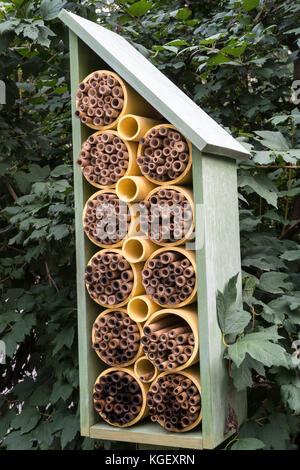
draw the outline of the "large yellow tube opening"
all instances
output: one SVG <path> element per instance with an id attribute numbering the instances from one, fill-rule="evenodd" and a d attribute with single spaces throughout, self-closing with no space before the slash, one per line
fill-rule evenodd
<path id="1" fill-rule="evenodd" d="M 149 313 L 149 306 L 145 299 L 138 298 L 134 298 L 129 302 L 128 307 L 128 313 L 133 320 L 137 322 L 141 322 L 145 321 L 148 317 Z"/>
<path id="2" fill-rule="evenodd" d="M 137 360 L 134 368 L 136 376 L 143 382 L 147 383 L 153 381 L 157 374 L 157 370 L 153 364 L 147 359 L 147 358 L 143 357 Z"/>
<path id="3" fill-rule="evenodd" d="M 122 200 L 130 202 L 131 201 L 137 196 L 138 189 L 136 184 L 134 180 L 130 178 L 124 177 L 117 183 L 117 193 L 118 195 Z"/>
<path id="4" fill-rule="evenodd" d="M 141 261 L 144 256 L 144 247 L 140 240 L 136 239 L 129 239 L 124 243 L 123 250 L 124 254 L 127 259 L 131 262 L 137 262 Z"/>
<path id="5" fill-rule="evenodd" d="M 122 138 L 126 139 L 127 140 L 132 140 L 137 136 L 140 131 L 140 126 L 136 118 L 132 116 L 124 116 L 119 123 L 118 130 Z"/>

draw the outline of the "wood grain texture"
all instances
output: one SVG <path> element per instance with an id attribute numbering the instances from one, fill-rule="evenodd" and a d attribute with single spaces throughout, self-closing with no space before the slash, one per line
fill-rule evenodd
<path id="1" fill-rule="evenodd" d="M 90 430 L 90 437 L 107 440 L 112 440 L 157 446 L 163 446 L 172 447 L 196 449 L 202 449 L 202 433 L 199 431 L 191 431 L 186 434 L 182 433 L 167 432 L 158 423 L 151 423 L 143 422 L 137 424 L 133 427 L 124 429 L 118 428 L 113 429 L 112 427 L 107 424 L 95 424 Z"/>
<path id="2" fill-rule="evenodd" d="M 201 150 L 211 154 L 221 155 L 244 160 L 250 158 L 250 153 L 186 95 L 149 61 L 122 37 L 96 23 L 92 22 L 63 9 L 58 17 L 117 73 L 126 81 L 170 122 L 174 125 Z"/>
<path id="3" fill-rule="evenodd" d="M 241 271 L 239 231 L 237 185 L 236 176 L 236 165 L 234 160 L 213 157 L 203 154 L 193 147 L 193 163 L 194 201 L 197 206 L 196 217 L 196 253 L 198 288 L 198 311 L 200 354 L 200 370 L 202 394 L 202 418 L 203 448 L 215 448 L 231 434 L 224 436 L 225 424 L 228 408 L 227 394 L 228 386 L 227 362 L 223 358 L 223 351 L 222 336 L 217 322 L 216 299 L 217 289 L 223 291 L 225 285 L 232 276 Z M 246 394 L 236 392 L 232 389 L 231 398 L 232 404 L 239 417 L 239 423 L 243 422 L 246 416 Z M 241 303 L 241 280 L 239 277 L 238 288 L 238 302 Z"/>

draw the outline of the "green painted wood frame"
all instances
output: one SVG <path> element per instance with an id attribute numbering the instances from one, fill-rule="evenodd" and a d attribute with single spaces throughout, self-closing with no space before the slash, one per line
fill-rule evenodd
<path id="1" fill-rule="evenodd" d="M 225 422 L 228 406 L 228 379 L 226 365 L 223 359 L 223 349 L 221 333 L 218 326 L 216 312 L 216 291 L 223 288 L 230 277 L 240 271 L 238 207 L 235 160 L 203 154 L 193 146 L 193 179 L 194 199 L 196 207 L 196 254 L 198 277 L 198 306 L 200 349 L 200 369 L 202 392 L 202 410 L 203 414 L 202 429 L 185 433 L 169 433 L 156 423 L 142 422 L 130 428 L 118 429 L 100 421 L 93 408 L 92 390 L 95 379 L 105 366 L 101 362 L 91 347 L 91 333 L 92 325 L 101 308 L 91 300 L 85 289 L 84 270 L 89 259 L 98 249 L 85 236 L 82 227 L 82 211 L 87 198 L 97 190 L 84 179 L 76 161 L 82 143 L 93 131 L 80 123 L 74 116 L 75 108 L 75 95 L 80 81 L 93 70 L 110 67 L 70 30 L 70 52 L 74 172 L 77 276 L 78 318 L 81 434 L 95 438 L 151 445 L 170 446 L 170 439 L 174 448 L 213 449 L 225 440 L 229 435 L 224 436 Z M 237 393 L 231 388 L 231 403 L 238 415 L 240 424 L 246 416 L 246 397 L 244 393 Z"/>

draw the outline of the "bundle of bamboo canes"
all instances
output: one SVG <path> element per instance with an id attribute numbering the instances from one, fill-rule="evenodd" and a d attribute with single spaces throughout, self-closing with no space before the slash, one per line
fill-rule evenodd
<path id="1" fill-rule="evenodd" d="M 143 345 L 143 351 L 159 371 L 172 370 L 184 366 L 194 354 L 195 342 L 195 338 L 191 326 L 181 317 L 170 313 L 163 317 L 152 323 L 148 323 L 143 329 L 143 335 L 141 340 Z"/>
<path id="2" fill-rule="evenodd" d="M 137 380 L 125 370 L 116 370 L 109 372 L 106 371 L 104 375 L 100 375 L 95 384 L 93 397 L 95 410 L 108 422 L 116 426 L 128 426 L 140 419 L 141 412 L 144 411 L 145 405 L 143 402 L 143 394 L 140 386 Z"/>
<path id="3" fill-rule="evenodd" d="M 80 83 L 76 94 L 77 104 L 77 109 L 75 114 L 84 124 L 91 125 L 97 128 L 105 126 L 110 126 L 119 116 L 123 108 L 124 102 L 124 93 L 120 81 L 117 79 L 115 74 L 112 74 L 106 71 L 97 71 L 90 75 L 88 79 Z"/>
<path id="4" fill-rule="evenodd" d="M 127 142 L 120 138 L 115 131 L 109 131 L 105 132 L 100 132 L 90 135 L 87 140 L 83 142 L 82 147 L 77 164 L 81 167 L 83 174 L 90 183 L 95 186 L 101 188 L 114 187 L 119 179 L 125 175 L 137 173 L 140 174 L 138 167 L 135 160 L 137 147 L 135 143 Z"/>
<path id="5" fill-rule="evenodd" d="M 98 316 L 93 325 L 92 334 L 92 346 L 102 361 L 111 366 L 126 366 L 131 364 L 136 361 L 138 357 L 142 354 L 141 337 L 142 330 L 140 325 L 138 324 L 129 317 L 125 309 L 113 310 L 107 309 Z"/>
<path id="6" fill-rule="evenodd" d="M 145 136 L 139 141 L 138 156 L 137 162 L 140 167 L 142 174 L 157 184 L 163 184 L 167 182 L 172 182 L 175 184 L 190 181 L 191 175 L 190 173 L 192 148 L 190 143 L 175 127 L 168 124 L 164 124 L 155 126 L 147 132 Z"/>
<path id="7" fill-rule="evenodd" d="M 104 249 L 95 254 L 91 259 L 85 269 L 85 282 L 90 296 L 99 304 L 106 307 L 119 307 L 128 302 L 133 295 L 138 295 L 144 291 L 140 281 L 140 271 L 142 266 L 138 263 L 131 265 L 122 255 L 120 249 Z"/>
<path id="8" fill-rule="evenodd" d="M 157 422 L 168 431 L 179 432 L 185 432 L 190 430 L 197 426 L 201 420 L 202 415 L 201 410 L 201 391 L 199 379 L 199 374 L 195 369 L 191 368 L 179 374 L 168 374 L 170 373 L 161 374 L 151 386 L 147 396 L 147 404 L 149 408 L 149 413 L 153 422 Z"/>
<path id="9" fill-rule="evenodd" d="M 163 306 L 168 305 L 176 306 L 185 304 L 188 299 L 192 300 L 196 286 L 195 268 L 191 262 L 192 254 L 186 250 L 175 248 L 171 251 L 167 250 L 157 250 L 146 264 L 142 272 L 143 284 L 147 293 L 154 301 Z"/>
<path id="10" fill-rule="evenodd" d="M 90 197 L 86 203 L 83 213 L 83 225 L 85 233 L 93 243 L 99 246 L 120 246 L 128 233 L 131 220 L 131 216 L 127 206 L 123 201 L 120 201 L 114 190 L 103 190 L 95 193 Z"/>
<path id="11" fill-rule="evenodd" d="M 194 228 L 194 205 L 191 190 L 177 186 L 164 186 L 155 189 L 150 192 L 144 201 L 140 202 L 140 223 L 143 232 L 148 233 L 149 237 L 153 242 L 164 246 L 173 245 L 173 246 L 183 244 L 189 238 L 190 238 Z"/>

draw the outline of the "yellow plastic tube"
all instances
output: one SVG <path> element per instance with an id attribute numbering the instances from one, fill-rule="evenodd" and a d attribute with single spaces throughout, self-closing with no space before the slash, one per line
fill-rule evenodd
<path id="1" fill-rule="evenodd" d="M 150 129 L 159 124 L 159 122 L 155 120 L 131 114 L 127 114 L 119 120 L 117 129 L 120 137 L 126 140 L 130 141 L 134 141 L 138 142 Z"/>
<path id="2" fill-rule="evenodd" d="M 104 370 L 97 378 L 94 387 L 93 391 L 95 394 L 95 386 L 100 378 L 101 377 L 112 372 L 121 371 L 126 373 L 132 376 L 136 380 L 140 387 L 142 395 L 142 405 L 140 413 L 130 422 L 123 425 L 118 424 L 109 422 L 100 412 L 99 414 L 106 422 L 113 426 L 122 428 L 131 426 L 135 424 L 145 418 L 149 414 L 149 410 L 146 404 L 147 396 L 150 386 L 150 384 L 141 382 L 138 377 L 135 376 L 133 365 L 125 368 L 115 367 L 109 368 Z"/>
<path id="3" fill-rule="evenodd" d="M 154 184 L 150 183 L 145 177 L 141 176 L 123 176 L 117 183 L 116 187 L 116 191 L 119 198 L 126 202 L 131 203 L 142 201 L 148 194 L 154 188 Z"/>
<path id="4" fill-rule="evenodd" d="M 112 309 L 107 309 L 100 313 L 96 319 L 94 323 L 97 323 L 101 317 L 116 311 L 124 312 L 123 313 L 128 315 L 128 311 L 124 308 L 120 308 L 116 309 L 114 308 Z M 142 345 L 141 341 L 139 347 L 139 348 L 134 358 L 127 362 L 123 364 L 120 364 L 120 367 L 126 367 L 134 363 L 137 359 L 143 355 Z M 93 329 L 92 327 L 92 344 L 94 344 L 96 340 L 94 327 Z M 97 350 L 95 350 L 101 361 L 107 364 L 103 358 L 102 359 L 101 354 L 102 353 Z M 142 336 L 142 328 L 140 324 L 136 322 L 137 328 L 138 326 L 140 336 Z"/>
<path id="5" fill-rule="evenodd" d="M 180 371 L 180 374 L 190 379 L 198 389 L 198 390 L 201 397 L 201 387 L 200 378 L 199 367 L 196 365 L 184 370 Z M 189 426 L 181 430 L 176 430 L 176 429 L 172 432 L 187 432 L 193 429 L 197 426 L 198 426 L 202 419 L 202 410 L 201 408 L 198 418 Z M 164 372 L 158 375 L 156 379 L 152 384 L 155 384 L 162 377 L 166 375 L 176 375 L 176 372 L 172 371 L 173 372 Z"/>
<path id="6" fill-rule="evenodd" d="M 129 114 L 133 114 L 145 116 L 150 118 L 159 119 L 161 118 L 161 115 L 129 85 L 125 82 L 115 73 L 111 71 L 103 70 L 95 71 L 88 75 L 82 82 L 86 82 L 97 72 L 100 74 L 108 74 L 112 76 L 119 82 L 121 87 L 123 91 L 123 98 L 124 102 L 123 107 L 118 117 L 111 124 L 103 126 L 96 127 L 91 123 L 86 123 L 87 126 L 93 129 L 103 130 L 112 129 L 116 129 L 119 121 L 124 115 Z M 78 100 L 76 100 L 76 109 L 78 104 Z"/>
<path id="7" fill-rule="evenodd" d="M 123 256 L 130 262 L 135 263 L 139 262 L 146 261 L 149 257 L 158 247 L 152 242 L 150 240 L 135 236 L 136 237 L 131 237 L 126 239 L 123 245 L 122 250 Z"/>
<path id="8" fill-rule="evenodd" d="M 134 370 L 136 377 L 144 383 L 149 383 L 153 382 L 156 378 L 158 374 L 158 370 L 153 364 L 146 356 L 143 356 L 138 359 L 137 360 L 134 365 Z M 145 377 L 150 376 L 146 379 L 143 379 L 143 375 Z"/>
<path id="9" fill-rule="evenodd" d="M 152 179 L 147 175 L 145 175 L 146 178 L 157 185 L 166 186 L 164 185 L 174 184 L 174 185 L 178 184 L 180 185 L 187 184 L 192 182 L 192 145 L 190 141 L 184 136 L 188 146 L 189 161 L 183 173 L 175 179 L 163 182 L 160 182 L 156 180 Z M 143 137 L 145 137 L 151 130 L 156 129 L 162 126 L 172 129 L 179 132 L 177 128 L 170 124 L 159 124 L 148 130 Z M 143 144 L 139 144 L 137 152 L 137 157 L 143 155 L 144 146 Z"/>
<path id="10" fill-rule="evenodd" d="M 145 264 L 146 269 L 148 265 L 148 263 L 151 259 L 155 258 L 165 252 L 172 251 L 179 253 L 186 257 L 191 263 L 195 273 L 195 284 L 193 289 L 190 295 L 183 301 L 175 305 L 161 305 L 161 307 L 166 308 L 179 308 L 191 304 L 197 300 L 197 269 L 195 255 L 193 251 L 186 250 L 182 248 L 173 246 L 169 248 L 161 248 L 157 250 L 153 253 L 151 255 Z"/>
<path id="11" fill-rule="evenodd" d="M 157 242 L 154 238 L 152 241 L 160 246 L 167 246 L 171 247 L 180 245 L 184 244 L 188 241 L 190 241 L 194 238 L 191 236 L 194 230 L 195 224 L 194 204 L 193 193 L 191 189 L 184 187 L 180 186 L 168 185 L 164 185 L 163 189 L 169 190 L 175 190 L 180 193 L 184 195 L 190 205 L 192 209 L 192 221 L 191 225 L 189 229 L 183 238 L 176 240 L 178 241 L 167 243 L 169 242 Z M 155 195 L 162 187 L 156 187 L 147 195 L 146 200 L 149 200 L 151 196 Z"/>
<path id="12" fill-rule="evenodd" d="M 138 145 L 134 142 L 130 142 L 124 141 L 124 143 L 127 149 L 128 155 L 128 166 L 125 172 L 124 176 L 141 175 L 140 169 L 136 162 L 137 150 Z M 99 183 L 89 181 L 87 177 L 83 172 L 84 168 L 81 168 L 83 175 L 92 186 L 102 189 L 116 188 L 116 183 L 106 186 L 98 184 Z M 100 131 L 91 135 L 96 136 L 103 133 L 112 134 L 119 137 L 119 135 L 116 131 L 110 130 L 104 131 L 106 132 Z"/>
<path id="13" fill-rule="evenodd" d="M 104 304 L 100 303 L 98 299 L 91 297 L 95 302 L 103 307 L 108 308 L 112 308 L 115 310 L 127 304 L 131 299 L 137 295 L 143 294 L 145 292 L 142 283 L 142 279 L 141 272 L 144 266 L 144 263 L 130 263 L 133 274 L 133 285 L 132 290 L 128 297 L 118 304 L 113 305 Z M 91 265 L 93 258 L 100 254 L 110 253 L 114 253 L 122 255 L 122 250 L 115 248 L 104 249 L 99 251 L 93 255 L 93 257 L 89 260 L 88 265 Z M 87 291 L 89 292 L 88 284 L 86 284 Z"/>
<path id="14" fill-rule="evenodd" d="M 127 306 L 127 312 L 131 319 L 139 323 L 147 321 L 154 312 L 158 311 L 160 307 L 153 301 L 149 295 L 141 295 L 132 298 L 129 302 Z"/>
<path id="15" fill-rule="evenodd" d="M 177 372 L 183 370 L 199 361 L 199 341 L 198 322 L 197 307 L 187 307 L 185 308 L 167 308 L 158 311 L 154 313 L 147 321 L 144 326 L 147 326 L 160 320 L 171 315 L 174 315 L 174 325 L 178 321 L 175 316 L 182 318 L 191 328 L 195 341 L 193 352 L 187 361 L 183 364 L 172 370 L 172 372 Z"/>

